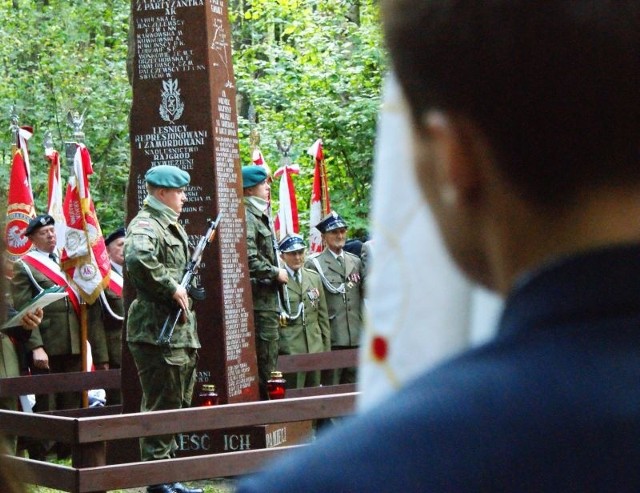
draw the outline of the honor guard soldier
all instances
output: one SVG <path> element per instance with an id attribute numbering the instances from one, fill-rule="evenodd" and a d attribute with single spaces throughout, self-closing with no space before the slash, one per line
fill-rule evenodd
<path id="1" fill-rule="evenodd" d="M 345 251 L 347 224 L 340 215 L 332 211 L 315 226 L 321 233 L 326 246 L 322 253 L 312 255 L 306 263 L 306 267 L 315 270 L 319 274 L 322 281 L 327 301 L 331 331 L 331 350 L 351 349 L 359 346 L 360 336 L 364 326 L 363 315 L 364 283 L 364 274 L 361 261 L 358 257 Z M 323 385 L 329 385 L 356 383 L 356 368 L 348 368 L 323 372 Z"/>
<path id="2" fill-rule="evenodd" d="M 246 215 L 248 264 L 251 281 L 253 303 L 256 347 L 260 396 L 262 400 L 268 400 L 267 383 L 271 372 L 277 369 L 278 343 L 280 322 L 283 311 L 282 300 L 283 285 L 288 281 L 287 271 L 278 265 L 277 246 L 271 222 L 269 198 L 270 187 L 266 169 L 262 166 L 250 165 L 242 168 L 244 202 Z"/>
<path id="3" fill-rule="evenodd" d="M 178 221 L 186 198 L 184 188 L 190 183 L 190 174 L 174 166 L 160 165 L 150 169 L 144 176 L 148 193 L 141 210 L 132 220 L 127 229 L 125 243 L 125 259 L 128 276 L 136 290 L 136 297 L 129 308 L 127 322 L 127 343 L 137 367 L 142 390 L 141 412 L 186 408 L 190 406 L 196 375 L 197 350 L 200 346 L 196 326 L 196 321 L 187 289 L 180 284 L 189 257 L 188 236 Z M 173 458 L 178 447 L 173 434 L 140 438 L 141 460 L 146 461 Z M 173 306 L 178 306 L 184 315 L 176 327 L 169 345 L 159 345 L 158 338 L 163 325 L 172 312 Z M 191 489 L 178 482 L 148 486 L 147 493 L 202 493 L 203 489 Z"/>
<path id="4" fill-rule="evenodd" d="M 58 286 L 65 289 L 69 296 L 47 305 L 44 309 L 42 321 L 32 332 L 25 345 L 30 354 L 30 366 L 32 374 L 78 372 L 82 371 L 81 348 L 80 297 L 67 282 L 65 274 L 60 268 L 56 242 L 55 222 L 52 216 L 45 214 L 38 216 L 30 221 L 24 233 L 31 241 L 34 248 L 15 263 L 11 287 L 14 306 L 19 311 L 38 294 L 46 289 Z M 94 363 L 96 369 L 108 369 L 108 356 L 100 303 L 87 304 L 88 336 Z M 65 392 L 51 395 L 38 395 L 33 409 L 37 412 L 80 408 L 82 403 L 80 393 Z M 40 442 L 42 446 L 28 447 L 31 458 L 44 459 L 49 447 Z M 58 457 L 66 457 L 71 452 L 67 444 L 58 444 Z"/>
<path id="5" fill-rule="evenodd" d="M 324 352 L 331 350 L 331 335 L 326 297 L 319 274 L 315 271 L 304 267 L 306 244 L 300 235 L 294 234 L 285 237 L 279 244 L 279 249 L 289 277 L 289 281 L 286 286 L 287 293 L 286 306 L 288 315 L 286 324 L 280 327 L 279 354 L 298 354 Z M 321 385 L 320 371 L 311 371 L 285 375 L 287 387 L 292 388 L 312 387 Z"/>
<path id="6" fill-rule="evenodd" d="M 126 231 L 124 227 L 120 227 L 108 235 L 104 240 L 111 265 L 110 280 L 108 288 L 104 291 L 106 305 L 103 310 L 103 319 L 109 359 L 109 366 L 112 370 L 121 368 L 122 354 L 122 342 L 124 307 L 122 294 L 123 284 L 124 244 Z M 121 404 L 120 390 L 107 388 L 106 395 L 107 404 Z"/>

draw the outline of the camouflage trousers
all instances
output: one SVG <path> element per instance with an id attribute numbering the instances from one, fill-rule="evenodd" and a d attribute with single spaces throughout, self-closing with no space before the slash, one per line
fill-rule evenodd
<path id="1" fill-rule="evenodd" d="M 190 348 L 163 348 L 151 344 L 135 343 L 128 344 L 136 365 L 143 393 L 140 412 L 179 409 L 190 407 L 196 378 L 197 350 Z M 140 438 L 141 461 L 173 458 L 178 447 L 174 435 L 160 435 Z"/>
<path id="2" fill-rule="evenodd" d="M 279 316 L 278 312 L 272 311 L 254 311 L 255 335 L 256 348 L 258 371 L 260 396 L 261 400 L 268 400 L 267 384 L 271 371 L 276 370 L 279 347 Z"/>

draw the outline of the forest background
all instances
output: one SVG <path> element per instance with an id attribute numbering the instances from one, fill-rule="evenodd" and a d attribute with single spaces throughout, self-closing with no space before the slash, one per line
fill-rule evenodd
<path id="1" fill-rule="evenodd" d="M 300 174 L 294 177 L 302 234 L 307 235 L 314 160 L 306 151 L 319 137 L 323 140 L 329 180 L 331 204 L 351 224 L 350 237 L 363 237 L 368 231 L 376 121 L 380 103 L 381 83 L 386 64 L 376 0 L 229 0 L 229 16 L 232 23 L 241 164 L 251 164 L 250 130 L 256 129 L 260 136 L 260 148 L 269 167 L 275 172 L 283 158 L 276 143 L 291 144 L 290 157 L 301 168 Z M 101 226 L 106 235 L 124 223 L 126 187 L 130 164 L 128 121 L 132 92 L 126 71 L 130 0 L 0 0 L 0 173 L 0 188 L 6 194 L 11 163 L 10 115 L 14 104 L 20 124 L 34 127 L 34 135 L 29 141 L 33 189 L 38 213 L 46 211 L 48 162 L 44 155 L 44 133 L 51 130 L 55 147 L 64 156 L 64 141 L 73 140 L 73 129 L 66 124 L 68 111 L 85 112 L 85 141 L 95 166 L 90 185 Z M 277 211 L 278 182 L 274 183 L 272 193 Z M 250 106 L 256 110 L 255 124 L 250 121 Z M 68 177 L 68 168 L 63 165 L 63 181 Z"/>

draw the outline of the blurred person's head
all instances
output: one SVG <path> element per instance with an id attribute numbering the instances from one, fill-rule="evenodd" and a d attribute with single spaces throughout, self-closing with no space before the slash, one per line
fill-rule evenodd
<path id="1" fill-rule="evenodd" d="M 638 145 L 640 134 L 640 3 L 629 0 L 562 0 L 538 2 L 527 0 L 383 0 L 384 25 L 393 65 L 406 96 L 413 121 L 417 177 L 438 222 L 449 251 L 470 278 L 506 292 L 517 274 L 538 264 L 543 258 L 612 242 L 626 241 L 639 232 L 622 224 L 619 204 L 634 205 L 640 178 Z M 606 231 L 605 214 L 614 219 Z"/>

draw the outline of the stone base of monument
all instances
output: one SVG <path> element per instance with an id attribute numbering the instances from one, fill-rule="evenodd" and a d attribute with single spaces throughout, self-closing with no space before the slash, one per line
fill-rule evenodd
<path id="1" fill-rule="evenodd" d="M 198 432 L 180 434 L 176 436 L 179 448 L 175 455 L 179 457 L 260 449 L 291 445 L 307 442 L 311 440 L 313 435 L 312 420 L 264 425 Z"/>

